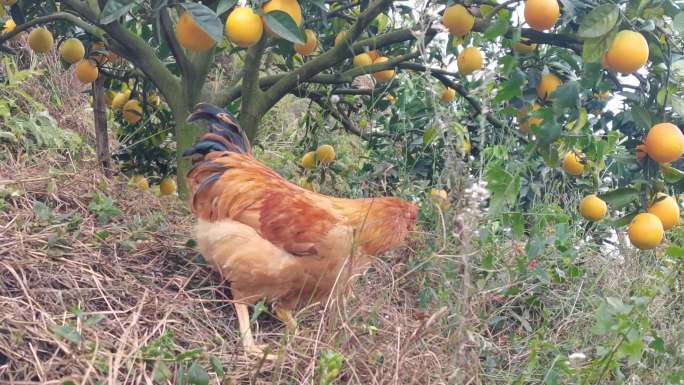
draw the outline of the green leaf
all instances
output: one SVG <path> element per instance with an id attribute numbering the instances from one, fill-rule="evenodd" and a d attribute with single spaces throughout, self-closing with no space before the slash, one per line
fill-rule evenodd
<path id="1" fill-rule="evenodd" d="M 612 209 L 619 209 L 628 205 L 633 202 L 638 201 L 639 197 L 639 192 L 637 189 L 630 187 L 622 187 L 599 195 L 599 199 L 600 198 L 607 202 L 608 206 Z"/>
<path id="2" fill-rule="evenodd" d="M 160 360 L 156 362 L 156 366 L 153 375 L 153 379 L 155 383 L 162 384 L 166 384 L 168 380 L 172 378 L 173 374 L 164 361 Z"/>
<path id="3" fill-rule="evenodd" d="M 615 35 L 615 30 L 613 32 L 604 36 L 596 38 L 586 39 L 583 44 L 583 49 L 582 56 L 584 63 L 601 63 L 604 54 L 607 50 Z"/>
<path id="4" fill-rule="evenodd" d="M 644 349 L 644 345 L 641 339 L 633 339 L 635 340 L 623 342 L 618 350 L 619 356 L 623 357 L 627 357 L 629 365 L 633 365 L 640 361 Z"/>
<path id="5" fill-rule="evenodd" d="M 577 106 L 579 99 L 580 84 L 576 81 L 570 81 L 558 87 L 550 96 L 553 101 L 553 106 L 555 111 L 562 111 L 567 108 L 573 108 Z"/>
<path id="6" fill-rule="evenodd" d="M 81 340 L 81 335 L 70 325 L 66 324 L 61 326 L 53 325 L 50 327 L 53 333 L 62 338 L 70 342 L 75 343 L 79 343 Z"/>
<path id="7" fill-rule="evenodd" d="M 672 184 L 679 182 L 680 180 L 684 179 L 684 171 L 679 170 L 667 164 L 662 164 L 664 165 L 660 165 L 662 175 L 665 182 Z"/>
<path id="8" fill-rule="evenodd" d="M 583 18 L 578 31 L 578 37 L 585 39 L 597 38 L 605 35 L 611 31 L 615 26 L 619 18 L 620 11 L 617 5 L 611 4 L 605 4 L 595 8 Z"/>
<path id="9" fill-rule="evenodd" d="M 484 35 L 485 38 L 491 41 L 495 40 L 497 37 L 502 36 L 507 32 L 510 25 L 509 18 L 500 16 L 498 16 L 494 23 L 490 24 L 488 28 L 485 30 Z"/>
<path id="10" fill-rule="evenodd" d="M 224 28 L 220 20 L 215 12 L 209 8 L 199 3 L 182 3 L 181 6 L 187 10 L 192 16 L 197 25 L 214 39 L 218 43 L 223 41 Z"/>
<path id="11" fill-rule="evenodd" d="M 425 129 L 423 136 L 423 149 L 427 148 L 437 137 L 438 132 L 436 127 L 432 127 Z"/>
<path id="12" fill-rule="evenodd" d="M 130 11 L 134 6 L 138 4 L 141 0 L 108 0 L 103 10 L 100 15 L 99 19 L 100 23 L 105 25 L 113 22 L 120 18 Z"/>
<path id="13" fill-rule="evenodd" d="M 681 33 L 684 33 L 684 12 L 680 12 L 674 17 L 673 21 L 673 25 L 674 29 Z"/>
<path id="14" fill-rule="evenodd" d="M 209 377 L 206 371 L 202 366 L 195 362 L 190 367 L 188 371 L 188 383 L 195 385 L 208 385 L 209 381 Z"/>
<path id="15" fill-rule="evenodd" d="M 673 257 L 680 258 L 684 258 L 684 246 L 680 245 L 670 245 L 666 250 L 666 254 Z"/>
<path id="16" fill-rule="evenodd" d="M 220 361 L 217 357 L 213 356 L 211 356 L 209 360 L 213 370 L 216 373 L 217 377 L 222 378 L 225 376 L 225 372 L 222 365 Z"/>
<path id="17" fill-rule="evenodd" d="M 237 0 L 221 0 L 217 6 L 216 13 L 219 16 L 225 13 L 237 3 Z"/>
<path id="18" fill-rule="evenodd" d="M 631 114 L 634 121 L 638 125 L 642 128 L 649 129 L 653 124 L 653 120 L 649 111 L 644 107 L 640 105 L 635 104 L 631 106 Z"/>
<path id="19" fill-rule="evenodd" d="M 668 97 L 668 101 L 673 110 L 681 117 L 684 117 L 684 99 L 676 95 L 670 94 Z"/>
<path id="20" fill-rule="evenodd" d="M 288 41 L 295 43 L 304 44 L 306 39 L 303 31 L 287 13 L 279 10 L 275 10 L 265 14 L 264 19 L 267 26 L 276 34 L 280 37 Z"/>

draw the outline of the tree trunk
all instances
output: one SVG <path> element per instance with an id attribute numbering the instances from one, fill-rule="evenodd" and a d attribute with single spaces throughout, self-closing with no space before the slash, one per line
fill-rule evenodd
<path id="1" fill-rule="evenodd" d="M 183 152 L 193 145 L 198 138 L 201 132 L 200 127 L 196 124 L 185 122 L 190 113 L 188 108 L 178 108 L 173 109 L 174 119 L 176 123 L 176 154 L 178 191 L 181 198 L 188 198 L 188 189 L 187 182 L 185 177 L 191 166 L 191 162 L 189 158 L 183 156 Z"/>
<path id="2" fill-rule="evenodd" d="M 93 84 L 93 105 L 96 145 L 97 160 L 102 172 L 106 177 L 110 177 L 112 173 L 112 167 L 108 141 L 108 135 L 104 87 L 104 77 L 100 76 L 95 81 Z"/>

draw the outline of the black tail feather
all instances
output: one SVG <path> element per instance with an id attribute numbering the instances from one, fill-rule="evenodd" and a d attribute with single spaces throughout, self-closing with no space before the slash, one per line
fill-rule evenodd
<path id="1" fill-rule="evenodd" d="M 243 130 L 241 128 L 236 118 L 225 110 L 219 107 L 206 103 L 201 103 L 195 106 L 194 111 L 187 119 L 188 122 L 203 120 L 207 122 L 208 133 L 202 136 L 201 140 L 193 146 L 184 152 L 184 156 L 191 156 L 195 154 L 200 154 L 205 155 L 210 152 L 217 151 L 234 151 L 242 153 L 251 153 L 251 145 Z"/>

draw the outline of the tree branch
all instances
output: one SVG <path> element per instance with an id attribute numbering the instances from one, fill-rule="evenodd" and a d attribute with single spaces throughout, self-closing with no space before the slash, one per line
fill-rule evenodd
<path id="1" fill-rule="evenodd" d="M 192 70 L 191 64 L 172 32 L 173 28 L 172 22 L 169 15 L 167 6 L 160 10 L 160 21 L 163 37 L 178 65 L 184 78 L 189 78 L 191 74 Z"/>
<path id="2" fill-rule="evenodd" d="M 119 54 L 140 68 L 162 93 L 167 101 L 172 107 L 189 109 L 189 106 L 182 106 L 183 98 L 178 97 L 182 92 L 180 80 L 175 76 L 171 72 L 157 56 L 153 48 L 139 37 L 116 22 L 105 25 L 99 24 L 98 12 L 79 0 L 62 0 L 63 3 L 89 22 L 103 29 L 111 40 L 111 44 Z"/>
<path id="3" fill-rule="evenodd" d="M 469 95 L 466 89 L 448 77 L 455 77 L 457 74 L 438 69 L 429 68 L 423 65 L 415 63 L 402 63 L 398 65 L 401 68 L 410 69 L 423 72 L 429 71 L 431 75 L 441 82 L 445 86 L 453 89 L 468 102 L 478 115 L 483 113 L 482 105 L 476 99 Z M 488 121 L 495 127 L 503 127 L 504 124 L 490 113 L 486 113 L 485 115 Z"/>
<path id="4" fill-rule="evenodd" d="M 378 15 L 392 3 L 392 0 L 376 0 L 363 12 L 359 16 L 356 22 L 346 34 L 342 42 L 337 46 L 313 59 L 294 71 L 289 75 L 279 80 L 265 92 L 264 103 L 262 107 L 262 113 L 268 110 L 274 105 L 284 96 L 290 92 L 299 84 L 308 80 L 322 71 L 349 57 L 353 54 L 353 47 L 351 44 L 358 38 L 369 23 Z M 351 45 L 352 51 L 348 50 Z"/>
<path id="5" fill-rule="evenodd" d="M 375 132 L 364 132 L 360 129 L 341 111 L 328 102 L 327 102 L 325 97 L 318 93 L 305 93 L 297 90 L 292 93 L 299 97 L 306 97 L 318 104 L 323 110 L 328 111 L 336 120 L 340 122 L 342 126 L 345 130 L 366 140 L 378 137 L 389 137 L 389 135 L 385 133 Z"/>
<path id="6" fill-rule="evenodd" d="M 0 45 L 22 32 L 27 30 L 33 26 L 47 24 L 56 21 L 66 21 L 82 29 L 89 34 L 102 39 L 104 34 L 103 30 L 93 25 L 88 23 L 75 15 L 67 12 L 59 12 L 49 15 L 35 18 L 23 24 L 19 25 L 11 32 L 0 35 Z"/>
<path id="7" fill-rule="evenodd" d="M 263 106 L 263 92 L 259 85 L 259 73 L 261 65 L 261 60 L 269 39 L 265 34 L 258 43 L 248 49 L 247 54 L 245 58 L 243 72 L 243 79 L 241 85 L 241 90 L 243 97 L 241 105 L 240 122 L 250 139 L 254 138 L 262 112 Z"/>

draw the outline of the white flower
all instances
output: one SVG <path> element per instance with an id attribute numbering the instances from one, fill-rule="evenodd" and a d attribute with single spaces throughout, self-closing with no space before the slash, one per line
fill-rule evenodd
<path id="1" fill-rule="evenodd" d="M 573 353 L 568 356 L 569 362 L 571 366 L 575 367 L 579 366 L 582 362 L 586 360 L 586 355 L 580 352 L 576 352 L 574 353 Z"/>

